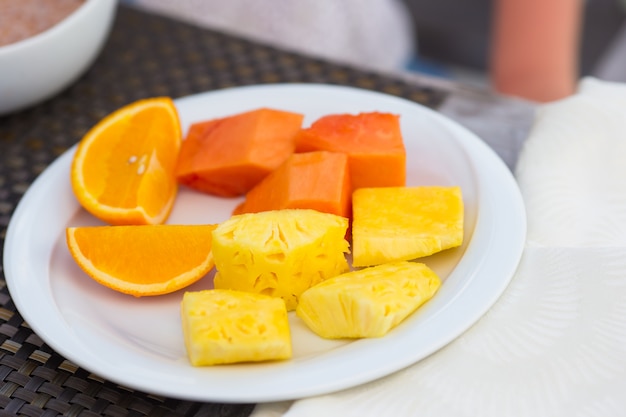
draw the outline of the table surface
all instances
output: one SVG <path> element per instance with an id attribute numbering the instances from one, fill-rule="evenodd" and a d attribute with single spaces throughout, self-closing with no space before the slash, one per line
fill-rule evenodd
<path id="1" fill-rule="evenodd" d="M 30 109 L 0 118 L 0 242 L 3 247 L 7 227 L 14 209 L 29 186 L 50 163 L 78 141 L 89 128 L 110 112 L 137 99 L 163 95 L 175 98 L 206 91 L 245 85 L 279 83 L 320 83 L 353 86 L 403 97 L 436 110 L 464 125 L 488 143 L 513 171 L 518 154 L 532 124 L 535 106 L 531 103 L 500 96 L 444 80 L 410 74 L 382 74 L 300 55 L 126 7 L 121 5 L 110 37 L 94 66 L 73 85 L 59 95 Z M 59 415 L 90 416 L 249 416 L 254 404 L 225 404 L 192 402 L 152 395 L 109 382 L 77 366 L 56 353 L 33 332 L 17 311 L 4 281 L 4 271 L 0 265 L 0 415 L 54 416 Z"/>

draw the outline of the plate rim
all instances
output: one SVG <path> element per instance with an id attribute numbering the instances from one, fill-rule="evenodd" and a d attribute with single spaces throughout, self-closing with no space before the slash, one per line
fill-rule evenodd
<path id="1" fill-rule="evenodd" d="M 490 186 L 507 191 L 509 210 L 507 214 L 517 216 L 518 223 L 514 224 L 513 238 L 509 248 L 511 252 L 497 262 L 486 262 L 481 272 L 504 274 L 507 278 L 496 282 L 497 286 L 491 288 L 489 301 L 480 305 L 466 304 L 462 321 L 457 319 L 454 329 L 445 337 L 441 337 L 425 351 L 414 357 L 394 358 L 386 368 L 364 371 L 360 381 L 337 381 L 314 387 L 291 387 L 283 393 L 217 394 L 209 392 L 204 394 L 175 391 L 151 384 L 144 384 L 135 380 L 131 381 L 119 374 L 115 375 L 99 367 L 93 371 L 116 383 L 147 392 L 195 401 L 250 402 L 254 403 L 294 399 L 333 392 L 369 382 L 407 367 L 440 349 L 458 337 L 483 316 L 502 294 L 512 278 L 521 258 L 526 235 L 526 219 L 523 198 L 512 173 L 496 153 L 476 135 L 453 120 L 432 109 L 403 98 L 356 87 L 306 83 L 252 85 L 209 91 L 175 99 L 177 106 L 207 95 L 218 96 L 222 94 L 266 92 L 273 89 L 304 90 L 314 90 L 327 89 L 335 91 L 360 93 L 401 102 L 418 108 L 450 130 L 471 143 L 463 149 L 468 153 L 477 178 L 488 177 Z M 23 318 L 44 341 L 65 358 L 88 370 L 94 369 L 86 358 L 94 359 L 92 354 L 79 347 L 70 352 L 64 344 L 57 343 L 49 333 L 39 325 L 37 315 L 23 297 L 15 277 L 19 276 L 20 265 L 16 265 L 13 243 L 18 237 L 29 208 L 28 203 L 51 175 L 70 159 L 76 144 L 49 165 L 33 182 L 17 205 L 7 227 L 4 248 L 4 267 L 7 286 L 17 309 Z M 503 222 L 500 213 L 490 217 L 480 205 L 477 214 L 476 228 L 483 222 Z M 467 297 L 480 291 L 483 287 L 469 286 L 457 295 Z M 486 159 L 488 163 L 480 167 L 474 166 L 476 155 Z M 497 198 L 479 187 L 480 198 L 491 199 Z M 477 245 L 473 239 L 467 246 L 467 252 Z"/>

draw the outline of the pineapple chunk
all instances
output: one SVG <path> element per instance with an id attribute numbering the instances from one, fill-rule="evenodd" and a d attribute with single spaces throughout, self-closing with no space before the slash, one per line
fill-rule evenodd
<path id="1" fill-rule="evenodd" d="M 185 344 L 190 362 L 195 366 L 287 359 L 292 356 L 291 338 L 287 313 L 284 302 L 280 299 L 263 295 L 224 290 L 206 290 L 194 292 L 186 292 L 183 297 L 181 308 L 182 325 Z"/>
<path id="2" fill-rule="evenodd" d="M 443 250 L 460 246 L 463 240 L 464 206 L 460 187 L 423 186 L 413 187 L 361 188 L 353 193 L 353 213 L 352 236 L 353 266 L 358 267 L 377 265 L 388 262 L 411 260 L 430 255 Z"/>
<path id="3" fill-rule="evenodd" d="M 349 267 L 345 255 L 349 250 L 349 244 L 345 239 L 349 219 L 335 215 L 308 209 L 286 209 L 237 215 L 222 223 L 214 230 L 212 250 L 217 271 L 214 281 L 215 288 L 245 291 L 280 297 L 285 300 L 288 311 L 294 310 L 303 291 L 324 280 L 347 271 Z"/>
<path id="4" fill-rule="evenodd" d="M 321 337 L 332 339 L 339 338 L 353 338 L 380 337 L 386 334 L 424 303 L 432 298 L 441 285 L 441 281 L 434 271 L 420 263 L 401 261 L 367 268 L 346 273 L 325 281 L 304 292 L 296 311 L 297 316 L 301 318 L 309 328 Z"/>

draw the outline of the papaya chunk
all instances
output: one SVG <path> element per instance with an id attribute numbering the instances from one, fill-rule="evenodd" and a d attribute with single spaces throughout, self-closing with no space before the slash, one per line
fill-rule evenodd
<path id="1" fill-rule="evenodd" d="M 331 114 L 317 119 L 310 127 L 301 129 L 295 139 L 296 152 L 326 151 L 347 153 L 349 160 L 349 166 L 352 188 L 402 186 L 406 185 L 406 152 L 400 127 L 399 116 L 394 114 L 377 112 L 355 114 Z"/>
<path id="2" fill-rule="evenodd" d="M 262 108 L 222 118 L 209 120 L 192 124 L 181 148 L 176 169 L 177 182 L 199 191 L 223 197 L 233 197 L 243 195 L 284 162 L 295 151 L 295 137 L 301 128 L 304 115 L 297 113 L 267 108 Z"/>
<path id="3" fill-rule="evenodd" d="M 293 154 L 278 168 L 247 193 L 245 201 L 236 208 L 233 214 L 251 213 L 265 211 L 284 209 L 311 209 L 344 217 L 351 217 L 351 195 L 350 178 L 348 168 L 348 159 L 347 154 L 322 151 Z"/>

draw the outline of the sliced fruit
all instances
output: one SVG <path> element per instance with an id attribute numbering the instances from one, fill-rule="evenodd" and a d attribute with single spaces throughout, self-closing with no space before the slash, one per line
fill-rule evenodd
<path id="1" fill-rule="evenodd" d="M 460 246 L 463 240 L 464 206 L 460 187 L 423 186 L 415 187 L 364 188 L 355 191 L 353 195 L 352 249 L 353 253 L 353 265 L 357 267 L 376 265 L 388 262 L 415 259 L 433 254 L 443 250 Z"/>
<path id="2" fill-rule="evenodd" d="M 308 128 L 302 129 L 296 138 L 296 152 L 307 152 L 321 150 L 346 153 L 349 157 L 351 182 L 353 189 L 371 187 L 404 186 L 406 179 L 406 153 L 398 115 L 378 112 L 354 114 L 334 114 L 325 116 L 317 120 Z"/>
<path id="3" fill-rule="evenodd" d="M 74 193 L 81 205 L 93 215 L 110 224 L 116 225 L 129 224 L 160 224 L 166 220 L 173 206 L 177 192 L 177 184 L 174 171 L 182 137 L 178 114 L 172 100 L 166 96 L 137 101 L 119 109 L 103 119 L 90 130 L 81 140 L 74 155 L 71 170 L 71 182 Z"/>
<path id="4" fill-rule="evenodd" d="M 346 273 L 327 280 L 309 289 L 302 294 L 296 313 L 312 331 L 324 338 L 362 338 L 383 336 L 396 326 L 434 295 L 441 285 L 441 281 L 434 271 L 423 264 L 405 261 L 376 266 Z"/>
<path id="5" fill-rule="evenodd" d="M 309 209 L 287 209 L 237 215 L 220 224 L 213 233 L 213 252 L 217 271 L 214 281 L 214 287 L 220 289 L 229 289 L 269 295 L 282 298 L 285 302 L 288 310 L 294 310 L 302 292 L 315 284 L 344 272 L 349 268 L 345 255 L 348 251 L 349 243 L 344 239 L 349 222 L 346 218 Z"/>
<path id="6" fill-rule="evenodd" d="M 291 208 L 310 209 L 346 217 L 350 217 L 351 195 L 347 156 L 342 153 L 320 151 L 295 154 L 291 155 L 283 164 L 265 178 L 246 194 L 245 201 L 235 209 L 234 214 L 238 214 Z"/>
<path id="7" fill-rule="evenodd" d="M 294 152 L 295 146 L 294 139 L 301 126 L 304 117 L 302 114 L 267 108 L 262 108 L 226 117 L 200 122 L 192 125 L 187 136 L 183 142 L 176 173 L 179 182 L 191 188 L 210 194 L 226 197 L 232 197 L 245 194 L 262 179 L 280 165 Z"/>
<path id="8" fill-rule="evenodd" d="M 207 274 L 214 266 L 212 251 L 212 235 L 215 225 L 148 225 L 144 226 L 117 226 L 71 227 L 66 229 L 66 239 L 71 255 L 84 272 L 100 284 L 120 292 L 137 296 L 149 296 L 170 293 L 192 284 Z"/>
<path id="9" fill-rule="evenodd" d="M 216 289 L 196 292 L 186 292 L 181 303 L 182 326 L 185 344 L 190 362 L 195 366 L 287 359 L 292 356 L 291 339 L 287 313 L 284 301 L 278 298 L 252 293 Z"/>

